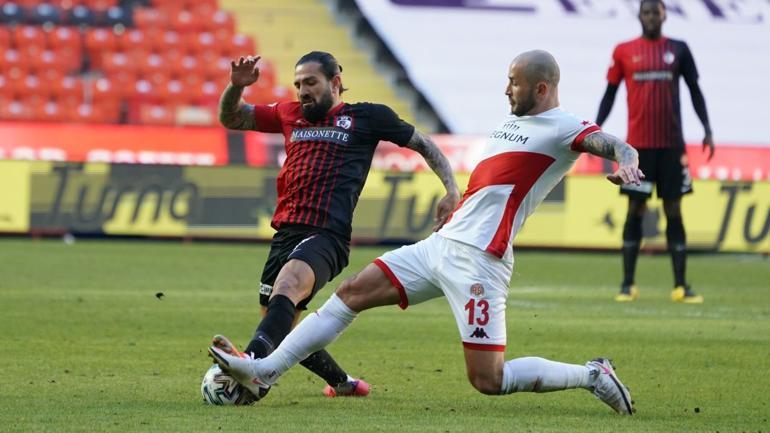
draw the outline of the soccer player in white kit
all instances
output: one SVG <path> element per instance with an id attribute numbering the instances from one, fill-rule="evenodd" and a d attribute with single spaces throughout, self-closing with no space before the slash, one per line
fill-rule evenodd
<path id="1" fill-rule="evenodd" d="M 346 280 L 319 310 L 307 316 L 269 357 L 257 360 L 234 357 L 212 346 L 208 351 L 217 363 L 257 396 L 260 388 L 270 387 L 280 375 L 312 353 L 331 343 L 348 327 L 361 311 L 380 306 L 397 304 L 402 308 L 446 295 L 456 320 L 463 345 L 469 382 L 481 393 L 493 395 L 520 392 L 544 392 L 576 388 L 588 389 L 618 413 L 631 415 L 634 410 L 629 392 L 617 377 L 608 359 L 598 358 L 583 365 L 561 363 L 537 357 L 525 357 L 505 361 L 506 329 L 505 320 L 506 300 L 513 267 L 512 240 L 527 218 L 569 170 L 582 151 L 618 161 L 619 169 L 607 178 L 614 184 L 639 184 L 644 175 L 638 168 L 637 152 L 626 143 L 601 131 L 599 127 L 563 111 L 558 102 L 559 68 L 554 58 L 547 52 L 536 50 L 518 55 L 510 65 L 506 90 L 512 111 L 489 137 L 482 159 L 471 175 L 468 187 L 461 201 L 439 230 L 424 240 L 384 254 L 357 275 Z"/>

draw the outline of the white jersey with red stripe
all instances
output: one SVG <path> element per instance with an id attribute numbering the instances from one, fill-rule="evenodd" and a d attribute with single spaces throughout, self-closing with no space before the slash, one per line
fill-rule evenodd
<path id="1" fill-rule="evenodd" d="M 600 130 L 597 125 L 579 118 L 558 107 L 533 116 L 508 115 L 489 137 L 481 161 L 472 172 L 466 192 L 449 220 L 439 232 L 441 236 L 474 246 L 501 259 L 511 247 L 511 242 L 527 218 L 570 169 L 582 150 L 581 144 L 585 137 Z"/>

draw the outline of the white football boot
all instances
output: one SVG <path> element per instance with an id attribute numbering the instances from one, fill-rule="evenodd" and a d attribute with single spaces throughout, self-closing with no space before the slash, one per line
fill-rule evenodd
<path id="1" fill-rule="evenodd" d="M 621 382 L 615 373 L 614 368 L 609 359 L 601 358 L 597 358 L 585 364 L 591 371 L 590 375 L 594 382 L 590 390 L 599 399 L 609 406 L 618 413 L 625 415 L 632 415 L 635 411 L 628 388 Z"/>
<path id="2" fill-rule="evenodd" d="M 277 379 L 277 375 L 270 379 L 261 377 L 258 373 L 258 366 L 259 360 L 252 359 L 249 357 L 242 357 L 229 354 L 217 347 L 211 346 L 208 350 L 209 354 L 220 367 L 224 371 L 231 375 L 235 380 L 250 391 L 257 396 L 262 396 L 267 392 Z"/>

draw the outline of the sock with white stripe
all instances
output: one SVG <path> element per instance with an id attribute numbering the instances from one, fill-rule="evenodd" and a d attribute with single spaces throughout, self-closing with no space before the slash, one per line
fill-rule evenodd
<path id="1" fill-rule="evenodd" d="M 589 388 L 591 380 L 589 375 L 590 371 L 586 366 L 557 362 L 537 357 L 524 357 L 514 359 L 506 362 L 503 367 L 503 378 L 501 390 L 501 394 L 508 394 L 516 392 L 546 392 L 576 388 Z"/>
<path id="2" fill-rule="evenodd" d="M 282 374 L 301 361 L 307 358 L 311 354 L 325 347 L 336 339 L 352 322 L 358 314 L 350 308 L 334 293 L 327 302 L 315 312 L 308 315 L 283 341 L 271 354 L 259 361 L 259 369 L 272 377 L 274 373 Z"/>

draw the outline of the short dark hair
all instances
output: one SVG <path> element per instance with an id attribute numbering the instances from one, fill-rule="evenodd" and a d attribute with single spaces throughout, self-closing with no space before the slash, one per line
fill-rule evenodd
<path id="1" fill-rule="evenodd" d="M 295 67 L 306 63 L 312 62 L 321 64 L 321 70 L 326 78 L 330 80 L 336 75 L 342 74 L 342 67 L 333 55 L 327 52 L 319 51 L 312 51 L 302 56 L 295 65 Z M 347 89 L 340 85 L 340 95 Z"/>
<path id="2" fill-rule="evenodd" d="M 653 3 L 660 4 L 663 8 L 665 11 L 666 7 L 666 6 L 663 0 L 641 0 L 640 3 L 640 8 L 639 6 L 640 12 L 642 7 L 645 3 Z"/>

